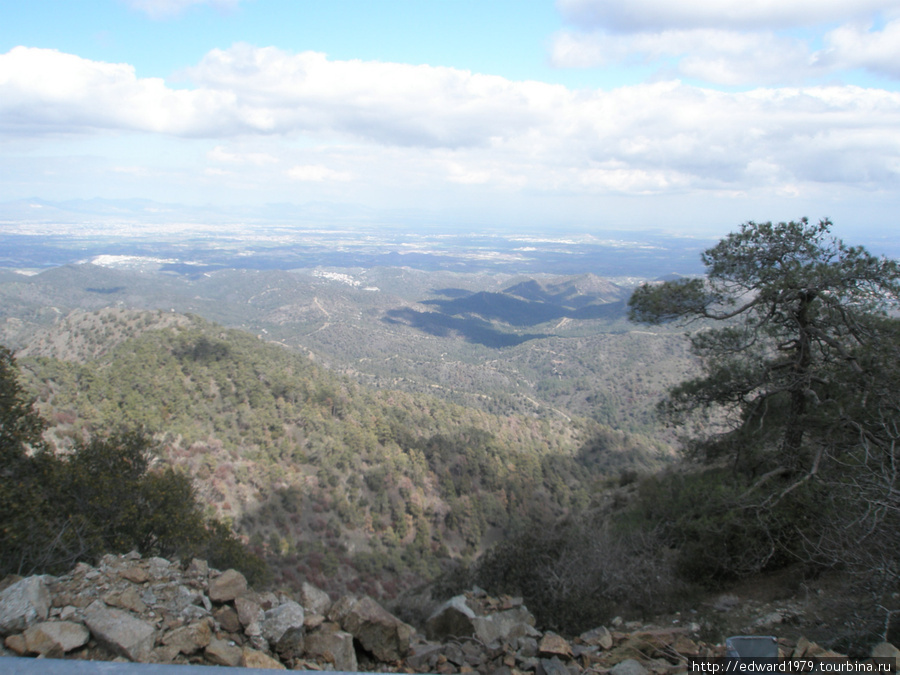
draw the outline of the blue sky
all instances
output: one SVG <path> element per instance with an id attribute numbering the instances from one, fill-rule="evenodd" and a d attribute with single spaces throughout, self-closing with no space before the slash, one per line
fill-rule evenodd
<path id="1" fill-rule="evenodd" d="M 279 0 L 0 0 L 0 201 L 137 198 L 194 205 L 328 204 L 387 223 L 443 222 L 458 228 L 519 227 L 554 229 L 657 228 L 689 234 L 722 234 L 744 221 L 829 216 L 848 229 L 896 230 L 900 200 L 900 0 L 628 0 L 412 0 L 379 2 Z"/>

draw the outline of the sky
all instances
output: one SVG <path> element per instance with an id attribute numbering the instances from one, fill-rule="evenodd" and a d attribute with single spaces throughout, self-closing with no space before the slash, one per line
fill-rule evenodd
<path id="1" fill-rule="evenodd" d="M 688 235 L 724 234 L 743 222 L 829 217 L 845 231 L 896 232 L 900 208 L 900 0 L 167 0 L 0 0 L 0 200 L 136 199 L 237 210 L 283 203 L 282 214 L 324 203 L 331 213 L 364 214 L 369 221 L 475 230 L 484 228 L 593 229 L 656 229 Z"/>

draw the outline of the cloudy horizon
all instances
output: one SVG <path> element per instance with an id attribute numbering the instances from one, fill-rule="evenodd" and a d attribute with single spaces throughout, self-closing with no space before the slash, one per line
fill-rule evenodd
<path id="1" fill-rule="evenodd" d="M 0 31 L 0 142 L 4 157 L 0 201 L 138 198 L 189 204 L 253 205 L 325 202 L 392 213 L 398 209 L 447 214 L 460 226 L 667 227 L 673 231 L 721 233 L 744 221 L 830 217 L 838 223 L 888 232 L 895 230 L 900 168 L 900 0 L 670 1 L 559 0 L 485 3 L 315 3 L 278 0 L 105 0 L 78 13 L 53 12 L 45 0 L 21 5 L 2 0 L 3 14 L 11 18 Z"/>

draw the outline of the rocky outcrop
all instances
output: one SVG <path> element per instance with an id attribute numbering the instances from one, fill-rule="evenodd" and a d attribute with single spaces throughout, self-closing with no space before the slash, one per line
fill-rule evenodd
<path id="1" fill-rule="evenodd" d="M 82 563 L 66 576 L 4 580 L 0 594 L 0 634 L 4 639 L 1 655 L 199 664 L 256 668 L 424 673 L 483 673 L 487 675 L 571 675 L 604 672 L 620 675 L 663 675 L 684 671 L 691 657 L 713 658 L 724 655 L 724 646 L 701 643 L 696 624 L 655 627 L 614 621 L 609 628 L 601 626 L 572 639 L 548 631 L 540 632 L 520 597 L 492 598 L 477 589 L 455 597 L 437 608 L 424 625 L 427 638 L 367 597 L 343 597 L 334 602 L 325 593 L 306 582 L 296 596 L 254 592 L 237 570 L 218 572 L 197 559 L 186 567 L 160 558 L 142 559 L 137 554 L 105 556 L 95 568 Z M 779 640 L 781 655 L 793 657 L 836 656 L 802 637 L 797 641 Z M 875 649 L 880 657 L 900 654 L 886 642 Z"/>

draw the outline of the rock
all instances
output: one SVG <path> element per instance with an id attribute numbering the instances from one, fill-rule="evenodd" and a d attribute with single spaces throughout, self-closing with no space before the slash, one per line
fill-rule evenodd
<path id="1" fill-rule="evenodd" d="M 214 617 L 224 631 L 231 633 L 236 633 L 240 632 L 242 626 L 237 613 L 231 606 L 223 606 L 214 613 Z"/>
<path id="2" fill-rule="evenodd" d="M 210 644 L 212 637 L 212 627 L 208 619 L 174 629 L 165 635 L 161 640 L 164 645 L 176 647 L 179 652 L 186 655 L 193 654 L 205 648 Z"/>
<path id="3" fill-rule="evenodd" d="M 135 566 L 134 567 L 130 567 L 124 570 L 120 573 L 121 577 L 126 579 L 136 584 L 142 584 L 146 582 L 150 579 L 150 574 L 143 566 Z"/>
<path id="4" fill-rule="evenodd" d="M 240 662 L 241 666 L 247 668 L 274 669 L 286 670 L 285 666 L 276 660 L 261 651 L 245 647 L 242 651 Z"/>
<path id="5" fill-rule="evenodd" d="M 442 648 L 441 644 L 435 644 L 421 643 L 413 646 L 411 653 L 407 656 L 405 660 L 408 666 L 420 673 L 426 673 L 432 671 L 437 664 L 438 658 Z"/>
<path id="6" fill-rule="evenodd" d="M 50 596 L 44 576 L 36 575 L 21 580 L 11 585 L 0 593 L 0 635 L 4 636 L 21 632 L 33 624 L 47 619 L 51 603 Z"/>
<path id="7" fill-rule="evenodd" d="M 156 631 L 152 625 L 135 617 L 126 611 L 107 607 L 102 601 L 97 600 L 86 608 L 84 614 L 86 624 L 95 638 L 111 651 L 133 661 L 146 660 L 154 647 Z"/>
<path id="8" fill-rule="evenodd" d="M 470 637 L 475 635 L 475 612 L 468 606 L 464 595 L 458 595 L 445 602 L 436 609 L 427 620 L 425 625 L 427 637 L 431 640 L 441 640 L 451 637 Z"/>
<path id="9" fill-rule="evenodd" d="M 205 649 L 204 653 L 207 659 L 212 663 L 216 665 L 232 667 L 236 667 L 241 664 L 242 656 L 242 649 L 230 642 L 213 637 Z"/>
<path id="10" fill-rule="evenodd" d="M 233 569 L 229 569 L 224 572 L 218 577 L 210 581 L 209 586 L 209 599 L 218 603 L 223 603 L 234 600 L 247 592 L 248 588 L 247 581 L 243 574 Z"/>
<path id="11" fill-rule="evenodd" d="M 572 657 L 572 652 L 571 647 L 565 639 L 554 633 L 550 632 L 546 632 L 540 641 L 538 647 L 539 654 L 549 656 L 557 655 L 559 656 Z"/>
<path id="12" fill-rule="evenodd" d="M 649 675 L 648 671 L 641 663 L 634 659 L 627 659 L 610 668 L 609 675 Z"/>
<path id="13" fill-rule="evenodd" d="M 811 643 L 809 641 L 805 636 L 801 636 L 798 640 L 791 654 L 792 658 L 800 658 L 806 655 Z"/>
<path id="14" fill-rule="evenodd" d="M 473 622 L 475 629 L 475 636 L 485 644 L 491 644 L 501 640 L 510 642 L 520 637 L 539 637 L 540 633 L 534 628 L 535 618 L 523 605 L 512 609 L 499 612 L 482 617 L 474 617 Z"/>
<path id="15" fill-rule="evenodd" d="M 349 633 L 343 631 L 326 629 L 317 631 L 305 637 L 305 651 L 308 656 L 324 660 L 334 665 L 335 670 L 350 672 L 356 671 L 358 667 L 356 655 L 353 643 L 353 636 Z"/>
<path id="16" fill-rule="evenodd" d="M 249 597 L 237 597 L 234 603 L 238 616 L 240 622 L 245 628 L 255 623 L 258 624 L 263 620 L 263 613 L 259 604 Z"/>
<path id="17" fill-rule="evenodd" d="M 871 653 L 872 658 L 880 659 L 893 658 L 895 671 L 900 667 L 900 650 L 890 642 L 883 642 L 874 646 Z"/>
<path id="18" fill-rule="evenodd" d="M 206 579 L 209 574 L 209 567 L 206 560 L 193 558 L 186 572 L 188 576 L 201 578 L 202 579 Z"/>
<path id="19" fill-rule="evenodd" d="M 554 657 L 551 659 L 541 659 L 540 662 L 541 669 L 543 670 L 544 675 L 570 675 L 569 671 L 564 664 L 560 661 L 558 657 Z"/>
<path id="20" fill-rule="evenodd" d="M 284 660 L 294 659 L 299 658 L 303 654 L 305 646 L 305 628 L 302 626 L 292 626 L 285 631 L 273 646 L 276 653 Z"/>
<path id="21" fill-rule="evenodd" d="M 289 601 L 265 612 L 260 623 L 261 634 L 273 647 L 289 628 L 303 628 L 304 622 L 304 610 L 297 602 Z"/>
<path id="22" fill-rule="evenodd" d="M 608 650 L 612 648 L 613 644 L 613 639 L 611 634 L 606 627 L 601 626 L 581 634 L 579 638 L 584 644 L 592 646 L 598 646 L 604 650 Z"/>
<path id="23" fill-rule="evenodd" d="M 129 610 L 138 614 L 145 612 L 147 607 L 134 587 L 130 587 L 122 591 L 108 593 L 102 598 L 107 605 Z"/>
<path id="24" fill-rule="evenodd" d="M 327 593 L 313 585 L 307 582 L 303 582 L 299 596 L 300 603 L 306 611 L 312 614 L 326 615 L 332 604 L 331 600 Z"/>
<path id="25" fill-rule="evenodd" d="M 87 643 L 91 634 L 83 624 L 67 621 L 43 622 L 32 626 L 25 631 L 24 636 L 28 652 L 48 656 L 55 653 L 64 654 L 80 647 Z"/>
<path id="26" fill-rule="evenodd" d="M 13 634 L 5 638 L 4 643 L 5 646 L 14 653 L 19 656 L 25 656 L 28 652 L 26 640 L 23 634 Z"/>
<path id="27" fill-rule="evenodd" d="M 353 635 L 363 647 L 381 661 L 390 662 L 402 659 L 409 651 L 411 638 L 415 630 L 392 615 L 375 602 L 372 598 L 366 596 L 359 600 L 350 599 L 342 604 L 340 599 L 332 608 L 330 614 L 339 622 L 345 630 Z"/>

